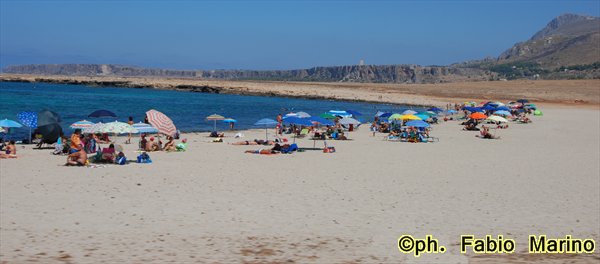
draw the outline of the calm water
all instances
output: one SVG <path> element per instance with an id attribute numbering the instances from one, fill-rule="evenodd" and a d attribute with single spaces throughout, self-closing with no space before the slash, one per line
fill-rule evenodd
<path id="1" fill-rule="evenodd" d="M 106 87 L 90 87 L 86 86 L 37 83 L 22 83 L 0 82 L 0 119 L 8 118 L 17 121 L 17 114 L 22 111 L 37 111 L 48 109 L 59 113 L 63 120 L 62 125 L 66 134 L 71 131 L 68 127 L 71 123 L 84 119 L 96 122 L 101 121 L 108 122 L 114 119 L 91 119 L 86 116 L 97 109 L 106 109 L 116 113 L 119 121 L 126 122 L 131 115 L 136 123 L 142 121 L 147 110 L 155 109 L 168 115 L 174 122 L 178 129 L 184 132 L 212 130 L 213 121 L 205 121 L 205 116 L 215 113 L 238 120 L 235 129 L 257 128 L 252 124 L 262 118 L 270 118 L 275 119 L 278 113 L 284 114 L 290 112 L 302 111 L 315 115 L 331 110 L 354 110 L 363 113 L 362 121 L 370 121 L 378 110 L 398 112 L 406 108 L 398 105 L 299 99 L 292 98 L 195 93 L 147 89 L 118 88 Z M 12 135 L 24 135 L 28 131 L 23 129 L 10 130 Z M 226 130 L 228 125 L 218 120 L 217 125 L 218 130 Z"/>

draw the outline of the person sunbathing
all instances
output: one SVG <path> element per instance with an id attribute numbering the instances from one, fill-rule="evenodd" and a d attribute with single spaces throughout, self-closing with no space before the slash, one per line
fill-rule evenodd
<path id="1" fill-rule="evenodd" d="M 489 132 L 489 128 L 485 126 L 482 126 L 482 129 L 480 131 L 480 137 L 487 139 L 498 139 L 501 137 L 497 137 L 493 135 Z"/>
<path id="2" fill-rule="evenodd" d="M 262 140 L 256 139 L 253 141 L 243 141 L 231 143 L 231 145 L 274 145 L 275 143 L 274 141 L 268 140 Z"/>
<path id="3" fill-rule="evenodd" d="M 464 126 L 463 130 L 474 131 L 478 131 L 479 129 L 477 128 L 475 123 L 469 123 Z"/>
<path id="4" fill-rule="evenodd" d="M 279 154 L 282 148 L 279 144 L 275 144 L 274 148 L 268 149 L 250 150 L 246 150 L 245 153 L 258 154 Z"/>
<path id="5" fill-rule="evenodd" d="M 173 140 L 173 137 L 169 136 L 168 137 L 168 142 L 166 143 L 165 144 L 163 149 L 166 151 L 175 151 L 177 150 L 175 144 Z"/>
<path id="6" fill-rule="evenodd" d="M 67 157 L 67 163 L 64 165 L 70 166 L 68 165 L 78 166 L 82 166 L 86 165 L 87 161 L 87 154 L 83 149 L 71 154 Z"/>
<path id="7" fill-rule="evenodd" d="M 12 139 L 6 147 L 5 153 L 0 153 L 0 158 L 4 159 L 13 158 L 17 158 L 17 152 L 14 139 L 13 141 Z"/>
<path id="8" fill-rule="evenodd" d="M 154 137 L 150 137 L 150 139 L 146 144 L 145 151 L 159 151 L 160 149 L 159 143 L 154 141 Z"/>
<path id="9" fill-rule="evenodd" d="M 210 135 L 208 136 L 211 137 L 224 137 L 224 133 L 219 133 L 216 131 L 212 131 Z"/>

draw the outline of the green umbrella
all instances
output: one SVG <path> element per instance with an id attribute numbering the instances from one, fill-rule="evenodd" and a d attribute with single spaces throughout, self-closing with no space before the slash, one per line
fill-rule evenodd
<path id="1" fill-rule="evenodd" d="M 329 113 L 322 113 L 324 114 L 320 114 L 319 117 L 327 119 L 334 119 L 337 117 Z"/>
<path id="2" fill-rule="evenodd" d="M 398 113 L 391 115 L 388 119 L 389 121 L 393 120 L 397 120 L 402 119 L 402 115 L 400 114 L 396 114 Z"/>

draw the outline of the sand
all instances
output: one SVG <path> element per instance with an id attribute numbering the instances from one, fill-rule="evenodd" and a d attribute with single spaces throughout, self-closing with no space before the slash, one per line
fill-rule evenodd
<path id="1" fill-rule="evenodd" d="M 188 90 L 180 87 L 192 87 L 205 88 L 211 92 L 234 94 L 280 96 L 376 102 L 415 105 L 433 105 L 444 106 L 449 102 L 493 100 L 515 100 L 519 98 L 526 98 L 539 103 L 567 104 L 571 105 L 590 106 L 597 109 L 600 104 L 600 80 L 596 79 L 584 80 L 525 80 L 503 81 L 480 81 L 428 84 L 358 83 L 336 82 L 294 82 L 272 81 L 244 81 L 209 79 L 180 78 L 93 76 L 26 75 L 18 74 L 8 74 L 2 73 L 0 77 L 0 81 L 13 81 L 75 83 L 97 85 L 140 87 L 151 87 L 159 89 Z"/>
<path id="2" fill-rule="evenodd" d="M 600 110 L 548 106 L 543 117 L 533 117 L 532 124 L 510 124 L 509 129 L 497 131 L 501 140 L 486 140 L 475 138 L 476 132 L 463 131 L 456 121 L 435 125 L 431 135 L 440 138 L 438 143 L 417 144 L 384 141 L 382 133 L 373 138 L 366 126 L 350 134 L 351 141 L 328 142 L 337 149 L 337 153 L 328 154 L 313 150 L 287 155 L 263 155 L 243 154 L 244 150 L 260 148 L 255 146 L 235 146 L 227 144 L 236 141 L 229 132 L 224 143 L 212 143 L 205 133 L 185 134 L 189 141 L 189 151 L 182 153 L 151 153 L 153 164 L 110 165 L 97 168 L 62 167 L 66 157 L 50 155 L 51 150 L 35 150 L 19 146 L 19 160 L 0 160 L 0 261 L 10 263 L 36 261 L 43 263 L 167 263 L 238 263 L 290 262 L 303 263 L 378 263 L 421 262 L 425 263 L 512 262 L 519 263 L 541 261 L 588 263 L 598 263 L 600 255 L 527 255 L 526 241 L 528 234 L 544 234 L 555 237 L 569 235 L 600 240 Z M 480 256 L 460 254 L 458 244 L 460 234 L 503 235 L 517 240 L 517 253 L 506 256 Z M 420 237 L 431 234 L 449 249 L 445 254 L 424 255 L 418 259 L 398 251 L 396 243 L 402 233 Z M 247 139 L 264 138 L 264 130 L 243 131 Z M 125 145 L 128 159 L 135 159 L 134 145 Z M 297 139 L 299 146 L 312 148 L 314 143 L 307 139 Z M 316 147 L 322 147 L 324 142 L 316 142 Z"/>

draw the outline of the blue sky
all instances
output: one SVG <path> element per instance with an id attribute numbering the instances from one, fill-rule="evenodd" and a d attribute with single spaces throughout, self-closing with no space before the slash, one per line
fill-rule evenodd
<path id="1" fill-rule="evenodd" d="M 599 0 L 501 1 L 442 1 L 175 1 L 56 1 L 0 0 L 0 66 L 35 63 L 107 63 L 178 69 L 293 69 L 320 66 L 357 64 L 361 58 L 368 64 L 406 64 L 441 65 L 498 55 L 517 42 L 526 40 L 555 17 L 564 13 L 572 13 L 599 16 L 600 4 Z"/>

